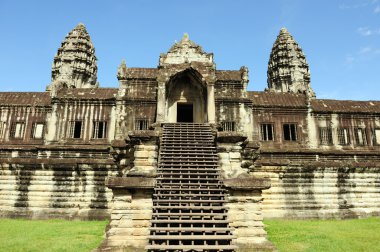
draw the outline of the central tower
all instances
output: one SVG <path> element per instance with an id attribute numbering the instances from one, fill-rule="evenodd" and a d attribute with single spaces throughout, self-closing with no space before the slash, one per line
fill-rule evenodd
<path id="1" fill-rule="evenodd" d="M 214 96 L 215 72 L 215 65 L 213 59 L 213 54 L 204 52 L 201 47 L 190 40 L 188 35 L 185 33 L 180 42 L 174 44 L 167 53 L 160 55 L 157 79 L 158 83 L 157 104 L 157 114 L 156 121 L 160 123 L 168 122 L 172 123 L 176 122 L 215 123 L 215 100 Z"/>

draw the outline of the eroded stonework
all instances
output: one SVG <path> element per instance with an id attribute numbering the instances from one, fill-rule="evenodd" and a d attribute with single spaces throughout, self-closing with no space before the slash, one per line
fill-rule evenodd
<path id="1" fill-rule="evenodd" d="M 302 50 L 286 28 L 282 28 L 273 46 L 268 63 L 268 91 L 303 93 L 313 96 L 315 95 L 310 86 L 310 74 L 309 67 L 304 54 Z"/>
<path id="2" fill-rule="evenodd" d="M 52 67 L 52 83 L 48 86 L 48 90 L 52 90 L 56 85 L 65 85 L 70 88 L 90 88 L 97 87 L 97 67 L 96 62 L 95 49 L 92 43 L 89 35 L 84 25 L 79 23 L 66 37 L 62 43 L 56 55 L 55 55 Z"/>

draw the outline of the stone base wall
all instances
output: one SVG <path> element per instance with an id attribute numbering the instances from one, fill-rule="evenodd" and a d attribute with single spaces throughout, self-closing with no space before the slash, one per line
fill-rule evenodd
<path id="1" fill-rule="evenodd" d="M 267 234 L 264 228 L 262 210 L 261 204 L 263 199 L 261 195 L 261 190 L 255 191 L 249 191 L 231 190 L 228 199 L 227 207 L 229 208 L 228 213 L 228 219 L 233 230 L 233 234 L 235 237 L 233 243 L 239 247 L 240 251 L 246 251 L 243 249 L 257 249 L 261 247 L 263 248 L 267 247 L 268 249 L 272 247 L 266 238 Z"/>
<path id="2" fill-rule="evenodd" d="M 264 218 L 295 218 L 299 219 L 310 218 L 336 218 L 340 219 L 347 218 L 359 218 L 373 216 L 380 216 L 380 167 L 371 167 L 364 165 L 356 165 L 334 167 L 330 166 L 304 164 L 300 166 L 285 165 L 266 165 L 259 168 L 255 168 L 253 175 L 263 177 L 269 177 L 271 180 L 271 188 L 263 191 L 263 212 Z"/>
<path id="3" fill-rule="evenodd" d="M 155 144 L 144 143 L 146 144 L 142 144 L 136 145 L 134 147 L 134 153 L 133 168 L 130 170 L 126 172 L 126 176 L 151 177 L 155 177 L 156 173 L 158 154 L 158 146 Z"/>
<path id="4" fill-rule="evenodd" d="M 109 218 L 110 214 L 109 204 L 112 198 L 112 191 L 105 186 L 105 180 L 108 176 L 117 175 L 116 169 L 113 165 L 85 164 L 56 165 L 53 167 L 41 164 L 37 165 L 27 164 L 29 165 L 1 164 L 0 177 L 0 217 L 11 217 L 34 218 L 42 219 L 49 218 L 82 219 L 105 219 Z"/>
<path id="5" fill-rule="evenodd" d="M 149 229 L 151 225 L 152 209 L 153 205 L 152 198 L 153 190 L 141 190 L 114 188 L 113 193 L 111 220 L 106 235 L 107 237 L 99 249 L 99 251 L 116 251 L 119 249 L 123 251 L 145 251 L 144 249 L 148 242 L 148 237 L 150 232 Z"/>

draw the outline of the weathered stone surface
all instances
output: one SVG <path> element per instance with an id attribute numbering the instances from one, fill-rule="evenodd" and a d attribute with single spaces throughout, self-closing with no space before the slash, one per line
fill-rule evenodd
<path id="1" fill-rule="evenodd" d="M 310 74 L 305 55 L 289 33 L 282 29 L 273 47 L 268 66 L 268 87 L 271 92 L 247 91 L 248 70 L 245 66 L 237 70 L 217 70 L 212 54 L 206 53 L 186 36 L 165 54 L 161 55 L 158 68 L 131 68 L 123 61 L 117 72 L 119 88 L 97 88 L 96 76 L 97 72 L 95 51 L 85 27 L 80 24 L 66 37 L 53 62 L 52 81 L 47 92 L 0 92 L 0 217 L 90 219 L 108 218 L 112 209 L 108 243 L 114 249 L 125 248 L 136 251 L 146 245 L 149 219 L 152 209 L 151 195 L 154 178 L 163 174 L 157 173 L 158 154 L 163 125 L 168 122 L 175 123 L 184 119 L 209 126 L 218 148 L 208 156 L 214 161 L 217 153 L 220 175 L 228 189 L 229 219 L 237 235 L 234 243 L 250 252 L 267 243 L 262 223 L 262 218 L 358 218 L 380 215 L 379 189 L 380 147 L 380 101 L 345 101 L 316 99 L 310 85 Z M 181 113 L 183 104 L 191 105 L 193 110 Z M 196 136 L 195 150 L 203 140 L 204 136 Z M 171 153 L 179 152 L 185 158 L 189 154 L 178 148 Z M 104 184 L 107 177 L 112 177 L 110 184 L 112 191 Z M 265 179 L 270 179 L 272 187 L 261 192 L 261 188 L 269 186 Z M 173 143 L 181 143 L 183 138 L 173 138 Z M 263 179 L 251 182 L 250 177 Z"/>
<path id="2" fill-rule="evenodd" d="M 306 58 L 301 49 L 290 33 L 288 32 L 286 28 L 282 28 L 273 46 L 268 65 L 268 85 L 269 91 L 283 92 L 304 93 L 314 97 L 315 95 L 310 86 L 310 76 L 309 67 Z"/>
<path id="3" fill-rule="evenodd" d="M 64 85 L 70 88 L 92 88 L 98 86 L 97 79 L 97 69 L 95 51 L 94 47 L 90 39 L 90 37 L 84 25 L 80 23 L 66 36 L 54 59 L 52 70 L 52 83 L 48 88 L 48 90 L 53 90 L 60 85 Z"/>
<path id="4" fill-rule="evenodd" d="M 106 234 L 106 238 L 97 251 L 110 251 L 117 250 L 121 248 L 133 251 L 137 251 L 145 247 L 147 244 L 149 232 L 149 228 L 151 224 L 152 208 L 153 204 L 152 199 L 152 183 L 149 188 L 151 188 L 149 191 L 147 187 L 134 187 L 133 190 L 128 190 L 124 188 L 116 187 L 112 188 L 114 196 L 112 202 L 111 222 L 110 223 Z M 144 183 L 152 180 L 145 178 L 131 178 L 132 183 L 136 183 L 141 180 Z M 130 178 L 121 178 L 125 180 Z"/>
<path id="5" fill-rule="evenodd" d="M 136 189 L 150 189 L 154 188 L 156 181 L 156 179 L 152 178 L 130 177 L 109 177 L 106 181 L 106 185 L 110 188 L 115 188 Z"/>
<path id="6" fill-rule="evenodd" d="M 305 167 L 285 166 L 262 166 L 259 172 L 252 173 L 257 176 L 264 176 L 270 178 L 271 182 L 271 188 L 263 191 L 263 213 L 266 218 L 357 218 L 380 215 L 380 201 L 378 196 L 380 192 L 380 185 L 379 168 L 370 168 L 372 167 L 361 168 L 318 167 L 310 168 Z"/>
<path id="7" fill-rule="evenodd" d="M 217 141 L 221 143 L 230 143 L 243 142 L 247 139 L 247 135 L 245 133 L 233 132 L 218 132 L 217 135 Z"/>
<path id="8" fill-rule="evenodd" d="M 266 178 L 261 178 L 247 177 L 245 178 L 238 178 L 224 179 L 223 182 L 226 187 L 231 189 L 234 190 L 260 190 L 269 189 L 271 186 L 270 180 Z"/>

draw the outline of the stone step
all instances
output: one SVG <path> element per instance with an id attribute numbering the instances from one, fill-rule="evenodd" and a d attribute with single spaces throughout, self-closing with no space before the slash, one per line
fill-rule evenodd
<path id="1" fill-rule="evenodd" d="M 181 251 L 185 252 L 188 251 L 212 251 L 223 252 L 234 251 L 238 247 L 234 245 L 148 245 L 144 248 L 146 249 L 150 252 L 155 251 L 166 251 L 164 252 Z"/>
<path id="2" fill-rule="evenodd" d="M 216 155 L 210 156 L 203 156 L 199 155 L 197 156 L 188 156 L 172 154 L 171 155 L 165 154 L 161 154 L 160 159 L 162 161 L 173 159 L 175 159 L 181 161 L 189 161 L 196 160 L 198 161 L 203 160 L 207 160 L 218 161 L 218 157 Z"/>
<path id="3" fill-rule="evenodd" d="M 222 210 L 228 210 L 228 207 L 224 206 L 153 206 L 153 210 L 159 210 L 157 209 L 164 210 L 162 209 L 175 210 L 204 210 L 208 211 L 215 210 L 213 211 Z"/>
<path id="4" fill-rule="evenodd" d="M 176 155 L 182 157 L 202 157 L 218 157 L 216 153 L 207 153 L 189 152 L 181 150 L 174 150 L 172 151 L 161 151 L 160 154 L 163 155 Z"/>
<path id="5" fill-rule="evenodd" d="M 174 228 L 170 228 L 156 227 L 154 228 L 149 228 L 149 230 L 153 231 L 178 232 L 228 232 L 233 231 L 233 228 L 215 228 L 217 227 L 209 228 L 198 228 L 190 227 Z"/>
<path id="6" fill-rule="evenodd" d="M 160 164 L 175 164 L 179 163 L 184 164 L 195 164 L 199 163 L 203 164 L 217 164 L 215 160 L 196 160 L 198 159 L 190 160 L 182 160 L 178 158 L 179 159 L 173 159 L 173 158 L 168 160 L 164 159 L 161 156 L 160 160 Z"/>
<path id="7" fill-rule="evenodd" d="M 149 236 L 148 235 L 149 239 L 156 240 L 220 240 L 231 239 L 235 237 L 232 235 L 155 235 L 153 236 Z"/>
<path id="8" fill-rule="evenodd" d="M 161 168 L 158 172 L 157 174 L 170 173 L 168 174 L 176 173 L 180 174 L 197 173 L 195 174 L 203 172 L 213 174 L 218 174 L 220 173 L 219 169 L 207 168 L 191 168 L 183 169 L 179 170 L 174 168 Z"/>
<path id="9" fill-rule="evenodd" d="M 192 203 L 199 203 L 199 202 L 203 203 L 207 201 L 212 203 L 217 202 L 224 202 L 225 200 L 223 196 L 217 195 L 210 195 L 206 196 L 202 195 L 203 196 L 195 196 L 191 197 L 185 196 L 156 196 L 156 199 L 153 200 L 153 202 L 157 202 L 159 201 L 163 203 L 168 202 L 178 202 L 183 203 L 187 202 Z"/>
<path id="10" fill-rule="evenodd" d="M 153 190 L 158 191 L 172 191 L 170 192 L 176 191 L 180 191 L 189 192 L 193 191 L 193 192 L 197 191 L 200 192 L 204 192 L 205 190 L 209 192 L 220 192 L 218 193 L 226 192 L 226 190 L 221 188 L 211 188 L 207 189 L 199 188 L 169 188 L 171 189 L 165 188 L 156 188 Z"/>
<path id="11" fill-rule="evenodd" d="M 178 172 L 178 170 L 171 168 L 161 168 L 163 169 L 158 169 L 157 174 L 157 176 L 168 176 L 166 177 L 175 176 L 209 176 L 214 177 L 220 175 L 220 171 L 215 169 L 215 170 L 204 169 L 200 168 L 199 171 L 192 169 L 188 171 L 182 171 Z"/>
<path id="12" fill-rule="evenodd" d="M 206 185 L 219 182 L 219 179 L 217 178 L 169 178 L 171 177 L 166 178 L 162 178 L 158 177 L 156 182 L 167 183 L 175 181 L 174 183 L 182 182 L 186 184 L 187 183 L 191 183 L 204 184 Z"/>
<path id="13" fill-rule="evenodd" d="M 224 199 L 206 199 L 208 200 L 202 199 L 166 199 L 161 198 L 157 199 L 153 199 L 153 203 L 190 203 L 223 203 L 227 201 Z"/>
<path id="14" fill-rule="evenodd" d="M 219 174 L 215 173 L 214 174 L 204 173 L 181 173 L 177 174 L 165 173 L 157 174 L 157 178 L 166 179 L 206 179 L 214 179 L 219 177 Z"/>
<path id="15" fill-rule="evenodd" d="M 157 188 L 169 189 L 173 190 L 177 190 L 183 188 L 191 188 L 210 189 L 210 188 L 215 189 L 221 189 L 223 185 L 222 186 L 222 182 L 218 182 L 213 184 L 209 184 L 203 185 L 205 184 L 185 183 L 187 184 L 183 183 L 158 183 L 156 187 Z"/>
<path id="16" fill-rule="evenodd" d="M 183 224 L 187 223 L 192 224 L 227 224 L 230 222 L 227 220 L 171 220 L 168 219 L 164 220 L 151 220 L 152 223 L 165 223 L 172 224 L 170 223 L 177 224 Z"/>
<path id="17" fill-rule="evenodd" d="M 201 217 L 212 217 L 227 218 L 227 214 L 225 213 L 153 213 L 153 217 L 189 217 L 191 217 L 189 218 L 198 216 Z"/>
<path id="18" fill-rule="evenodd" d="M 204 153 L 205 152 L 216 152 L 216 149 L 212 145 L 208 146 L 204 146 L 194 145 L 183 147 L 175 143 L 168 143 L 166 144 L 162 143 L 161 146 L 161 151 L 187 151 Z M 203 152 L 200 152 L 201 151 Z"/>
<path id="19" fill-rule="evenodd" d="M 153 194 L 154 196 L 159 197 L 174 197 L 178 196 L 189 197 L 218 197 L 225 196 L 225 194 L 224 192 L 220 192 L 217 194 L 211 194 L 208 192 L 207 194 L 205 193 L 191 194 L 175 193 L 177 194 L 171 193 L 157 193 Z"/>
<path id="20" fill-rule="evenodd" d="M 232 229 L 228 227 L 227 212 L 228 208 L 224 206 L 226 202 L 225 196 L 227 195 L 219 176 L 218 157 L 214 141 L 215 137 L 209 125 L 188 123 L 181 123 L 177 124 L 163 124 L 163 131 L 160 146 L 157 182 L 153 196 L 153 206 L 151 234 L 149 238 L 150 244 L 146 248 L 150 251 L 234 251 L 235 247 L 230 245 L 233 238 Z"/>
<path id="21" fill-rule="evenodd" d="M 177 140 L 189 142 L 213 142 L 214 138 L 214 137 L 207 136 L 203 135 L 185 136 L 177 135 L 174 134 L 173 136 L 163 136 L 162 141 L 163 139 L 163 142 L 171 141 L 173 140 Z"/>

